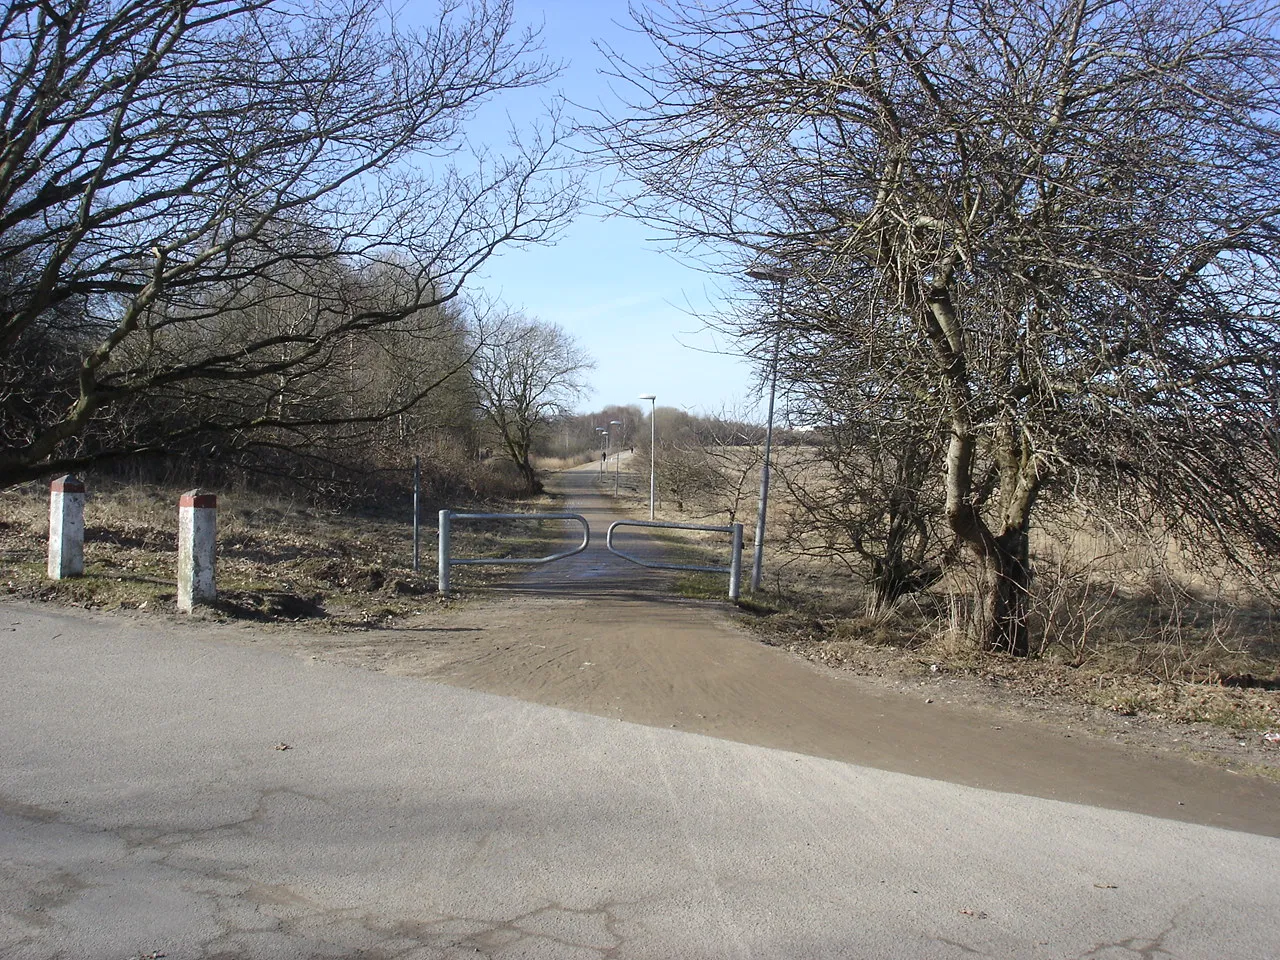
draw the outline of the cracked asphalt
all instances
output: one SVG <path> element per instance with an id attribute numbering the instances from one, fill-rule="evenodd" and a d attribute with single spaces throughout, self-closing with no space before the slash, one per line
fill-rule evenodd
<path id="1" fill-rule="evenodd" d="M 1280 955 L 1280 839 L 972 787 L 570 711 L 228 642 L 208 627 L 3 603 L 0 618 L 0 952 L 6 960 L 168 958 L 810 958 L 833 957 L 1259 958 Z"/>

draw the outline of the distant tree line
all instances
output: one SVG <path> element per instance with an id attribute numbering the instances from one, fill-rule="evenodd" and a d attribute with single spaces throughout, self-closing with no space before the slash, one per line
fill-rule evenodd
<path id="1" fill-rule="evenodd" d="M 511 0 L 445 4 L 419 28 L 404 27 L 374 0 L 314 3 L 297 0 L 45 0 L 7 4 L 0 16 L 0 487 L 95 465 L 183 460 L 191 470 L 236 467 L 342 485 L 406 464 L 412 454 L 452 446 L 470 452 L 480 447 L 483 341 L 462 300 L 468 280 L 495 250 L 553 238 L 577 208 L 577 184 L 560 159 L 555 117 L 517 135 L 506 151 L 469 147 L 465 122 L 499 93 L 543 84 L 556 71 L 538 52 L 536 35 L 514 29 Z"/>

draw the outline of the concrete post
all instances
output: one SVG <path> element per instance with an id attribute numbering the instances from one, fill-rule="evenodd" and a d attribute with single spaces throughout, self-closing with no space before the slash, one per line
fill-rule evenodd
<path id="1" fill-rule="evenodd" d="M 179 505 L 178 570 L 178 588 L 177 605 L 180 612 L 190 613 L 195 605 L 211 603 L 216 597 L 214 572 L 216 544 L 216 495 L 192 489 L 181 496 Z"/>
<path id="2" fill-rule="evenodd" d="M 84 569 L 83 550 L 85 484 L 71 474 L 52 480 L 50 491 L 49 539 L 47 572 L 49 577 L 55 580 L 83 575 Z"/>

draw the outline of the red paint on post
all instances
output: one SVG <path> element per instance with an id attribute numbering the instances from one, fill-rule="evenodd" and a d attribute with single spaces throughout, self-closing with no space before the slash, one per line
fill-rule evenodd
<path id="1" fill-rule="evenodd" d="M 84 482 L 76 478 L 72 475 L 65 475 L 52 481 L 50 488 L 51 492 L 70 493 L 84 493 L 86 489 Z"/>
<path id="2" fill-rule="evenodd" d="M 179 503 L 180 508 L 192 507 L 193 508 L 216 508 L 217 498 L 216 494 L 203 493 L 198 490 L 192 490 L 181 495 Z"/>

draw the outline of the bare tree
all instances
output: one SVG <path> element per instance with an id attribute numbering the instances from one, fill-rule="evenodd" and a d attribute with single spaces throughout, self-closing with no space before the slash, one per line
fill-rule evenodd
<path id="1" fill-rule="evenodd" d="M 758 489 L 760 468 L 763 461 L 763 428 L 747 423 L 740 412 L 727 409 L 713 415 L 699 415 L 672 408 L 659 407 L 656 412 L 659 420 L 657 457 L 658 493 L 661 501 L 672 504 L 680 512 L 690 512 L 696 517 L 729 524 L 739 521 L 754 504 Z M 641 435 L 641 455 L 647 460 L 648 435 Z"/>
<path id="2" fill-rule="evenodd" d="M 1280 275 L 1278 58 L 1270 8 L 1234 0 L 1036 0 L 1028 4 L 995 4 L 982 0 L 727 0 L 712 5 L 671 2 L 635 15 L 657 51 L 654 67 L 612 56 L 632 101 L 601 122 L 596 140 L 639 186 L 627 200 L 629 210 L 737 271 L 763 255 L 790 266 L 783 375 L 800 390 L 816 371 L 843 383 L 873 417 L 886 410 L 942 435 L 941 496 L 947 525 L 981 571 L 972 617 L 975 640 L 987 649 L 1027 653 L 1028 532 L 1038 500 L 1062 487 L 1152 509 L 1191 545 L 1215 546 L 1237 561 L 1280 548 L 1266 429 L 1276 330 L 1276 275 Z M 748 339 L 773 336 L 774 320 L 744 314 L 727 322 Z"/>
<path id="3" fill-rule="evenodd" d="M 480 324 L 472 361 L 473 385 L 482 415 L 495 431 L 506 454 L 517 469 L 531 494 L 543 489 L 531 458 L 539 433 L 568 411 L 570 404 L 581 396 L 587 387 L 585 376 L 595 364 L 576 342 L 558 326 L 511 313 L 498 313 Z"/>
<path id="4" fill-rule="evenodd" d="M 787 553 L 827 563 L 840 563 L 871 589 L 871 611 L 885 610 L 907 595 L 927 588 L 941 580 L 949 538 L 940 535 L 943 517 L 941 491 L 936 479 L 940 436 L 920 432 L 912 422 L 890 416 L 868 420 L 861 409 L 817 431 L 813 446 L 795 448 L 775 468 L 794 508 L 783 516 L 782 542 Z"/>
<path id="5" fill-rule="evenodd" d="M 311 430 L 399 415 L 413 408 L 435 385 L 422 382 L 386 392 L 381 407 L 350 410 L 331 400 L 342 358 L 377 344 L 376 331 L 426 321 L 425 337 L 472 272 L 501 245 L 548 239 L 575 207 L 575 184 L 556 157 L 557 133 L 532 131 L 503 153 L 468 150 L 464 123 L 499 92 L 541 84 L 555 71 L 537 52 L 536 36 L 513 31 L 511 0 L 444 0 L 426 27 L 407 29 L 374 0 L 20 0 L 0 14 L 0 485 L 214 434 L 227 446 L 267 435 L 305 444 Z M 192 396 L 220 400 L 210 407 L 189 407 Z"/>
<path id="6" fill-rule="evenodd" d="M 175 363 L 184 355 L 220 342 L 230 351 L 235 344 L 280 334 L 281 369 L 273 376 L 228 383 L 216 378 L 192 377 L 170 391 L 149 394 L 147 417 L 167 433 L 168 447 L 175 452 L 203 449 L 198 435 L 186 441 L 172 436 L 179 423 L 234 424 L 265 415 L 274 418 L 274 427 L 260 426 L 220 451 L 218 459 L 266 472 L 351 484 L 377 480 L 377 468 L 402 471 L 408 457 L 446 434 L 464 442 L 473 424 L 469 370 L 470 346 L 461 308 L 453 301 L 422 308 L 398 320 L 388 320 L 370 329 L 334 335 L 330 349 L 312 359 L 289 363 L 300 337 L 329 333 L 324 324 L 358 312 L 378 311 L 409 301 L 404 285 L 412 281 L 412 271 L 388 266 L 357 276 L 332 268 L 322 285 L 291 272 L 257 276 L 241 297 L 219 299 L 217 312 L 198 328 L 203 342 L 189 345 L 176 336 L 164 345 L 166 359 Z M 344 313 L 326 313 L 318 310 L 317 285 L 332 301 L 346 304 Z M 117 411 L 115 422 L 136 437 L 144 421 L 130 422 Z"/>

